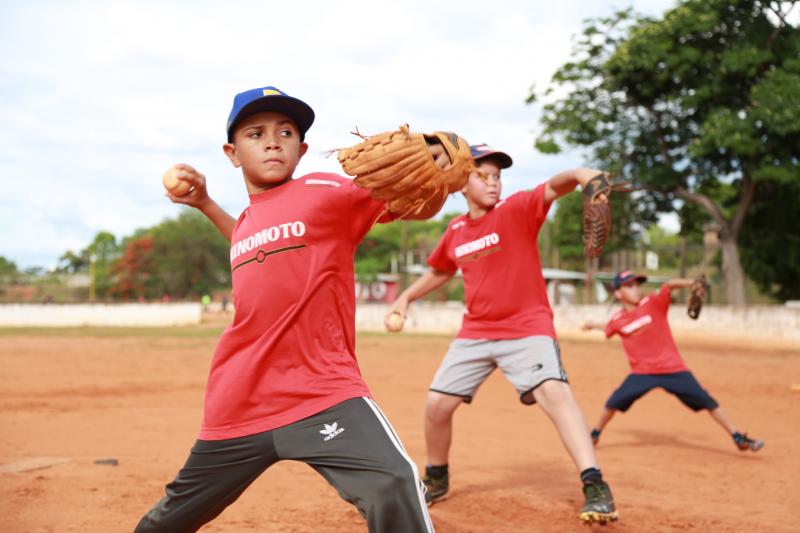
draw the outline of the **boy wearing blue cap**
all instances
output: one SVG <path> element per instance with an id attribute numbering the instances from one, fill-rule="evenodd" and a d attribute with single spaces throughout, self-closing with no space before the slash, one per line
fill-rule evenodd
<path id="1" fill-rule="evenodd" d="M 449 490 L 449 455 L 454 412 L 463 403 L 471 403 L 481 384 L 499 367 L 515 388 L 523 405 L 538 404 L 554 424 L 566 449 L 580 473 L 586 500 L 578 516 L 586 523 L 615 521 L 618 515 L 611 492 L 599 469 L 585 420 L 573 395 L 562 363 L 538 251 L 537 236 L 553 201 L 584 185 L 600 171 L 583 168 L 562 172 L 529 191 L 521 191 L 501 200 L 501 172 L 512 165 L 511 156 L 483 144 L 471 146 L 477 168 L 462 191 L 467 199 L 469 213 L 452 219 L 428 261 L 430 269 L 396 299 L 386 316 L 387 329 L 391 329 L 392 315 L 405 316 L 409 304 L 441 286 L 462 269 L 466 308 L 461 328 L 437 371 L 429 390 L 425 408 L 425 430 L 428 458 L 425 481 L 428 491 L 426 497 L 430 504 L 445 497 Z"/>
<path id="2" fill-rule="evenodd" d="M 189 195 L 169 198 L 201 210 L 232 243 L 230 253 L 235 314 L 231 325 L 223 332 L 211 363 L 200 434 L 184 467 L 166 488 L 166 494 L 139 522 L 136 532 L 193 532 L 220 514 L 263 472 L 280 459 L 304 461 L 337 488 L 342 498 L 356 506 L 373 532 L 433 532 L 416 467 L 364 383 L 355 357 L 355 300 L 353 256 L 357 245 L 383 211 L 385 205 L 337 174 L 314 173 L 292 180 L 294 170 L 307 148 L 304 138 L 315 117 L 309 105 L 270 86 L 237 94 L 228 122 L 224 151 L 234 167 L 241 168 L 251 203 L 235 221 L 207 195 L 204 176 L 188 165 L 179 165 L 178 178 L 193 186 Z"/>
<path id="3" fill-rule="evenodd" d="M 607 338 L 617 334 L 621 337 L 624 350 L 631 366 L 631 372 L 619 387 L 609 397 L 597 423 L 590 435 L 596 445 L 603 430 L 617 412 L 626 412 L 632 404 L 654 388 L 661 387 L 678 398 L 682 403 L 694 411 L 707 410 L 711 416 L 732 438 L 738 449 L 757 451 L 764 446 L 763 440 L 749 438 L 746 433 L 740 433 L 716 401 L 699 383 L 681 358 L 673 339 L 667 318 L 667 314 L 671 300 L 671 290 L 691 287 L 695 280 L 689 279 L 672 279 L 663 284 L 657 293 L 646 296 L 642 295 L 641 286 L 648 278 L 629 271 L 617 273 L 612 282 L 615 297 L 622 305 L 623 309 L 613 315 L 607 325 L 588 321 L 581 327 L 586 331 L 596 329 L 604 331 Z"/>

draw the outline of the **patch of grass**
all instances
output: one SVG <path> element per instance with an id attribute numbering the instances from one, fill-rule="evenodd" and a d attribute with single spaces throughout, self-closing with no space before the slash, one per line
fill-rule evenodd
<path id="1" fill-rule="evenodd" d="M 407 332 L 403 331 L 400 335 L 404 337 L 414 337 L 437 338 L 448 338 L 452 339 L 455 338 L 455 333 L 440 333 L 420 332 L 416 331 L 412 332 Z M 357 337 L 390 337 L 398 335 L 398 334 L 394 333 L 378 331 L 357 331 Z"/>
<path id="2" fill-rule="evenodd" d="M 149 338 L 218 338 L 226 327 L 219 323 L 211 323 L 188 326 L 152 327 L 103 327 L 95 326 L 73 327 L 0 327 L 0 337 L 17 336 L 56 337 L 96 337 L 111 338 L 126 337 Z M 422 337 L 433 338 L 442 337 L 453 338 L 454 334 L 411 332 L 403 332 L 402 337 Z M 357 336 L 362 338 L 395 336 L 394 333 L 371 331 L 358 331 Z"/>
<path id="3" fill-rule="evenodd" d="M 7 336 L 65 337 L 136 337 L 165 338 L 169 337 L 178 338 L 205 338 L 218 337 L 225 327 L 214 323 L 214 325 L 181 326 L 165 327 L 98 327 L 94 326 L 78 327 L 0 327 L 0 337 Z"/>

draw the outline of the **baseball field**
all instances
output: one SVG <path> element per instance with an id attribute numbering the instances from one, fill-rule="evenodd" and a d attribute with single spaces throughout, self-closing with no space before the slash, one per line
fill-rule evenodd
<path id="1" fill-rule="evenodd" d="M 199 425 L 208 366 L 222 323 L 218 320 L 191 327 L 155 329 L 0 329 L 0 532 L 128 532 L 159 497 L 185 460 Z M 796 482 L 800 469 L 800 393 L 789 388 L 800 381 L 800 350 L 778 347 L 717 344 L 676 339 L 690 368 L 741 429 L 767 441 L 760 453 L 740 452 L 707 414 L 689 412 L 676 400 L 658 389 L 609 424 L 597 450 L 606 479 L 612 484 L 621 519 L 603 531 L 796 532 L 794 514 Z M 586 531 L 576 516 L 582 501 L 578 477 L 551 424 L 539 409 L 521 405 L 510 385 L 496 372 L 482 387 L 472 405 L 462 407 L 456 415 L 451 463 L 451 491 L 448 499 L 430 508 L 438 532 Z M 367 531 L 362 519 L 322 478 L 304 464 L 283 462 L 265 472 L 242 497 L 202 531 L 217 532 L 336 532 Z M 357 346 L 361 368 L 377 402 L 389 416 L 417 464 L 424 467 L 423 402 L 432 374 L 452 338 L 448 336 L 361 334 Z M 562 355 L 574 390 L 587 419 L 592 424 L 607 396 L 627 374 L 627 364 L 618 342 L 575 336 L 562 339 Z"/>

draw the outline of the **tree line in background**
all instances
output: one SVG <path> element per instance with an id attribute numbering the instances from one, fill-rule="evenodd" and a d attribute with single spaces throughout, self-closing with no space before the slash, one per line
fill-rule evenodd
<path id="1" fill-rule="evenodd" d="M 14 263 L 0 256 L 0 299 L 36 301 L 87 301 L 91 275 L 97 301 L 117 301 L 198 299 L 201 295 L 230 290 L 229 243 L 202 214 L 188 209 L 177 216 L 118 240 L 110 232 L 99 232 L 88 246 L 78 252 L 68 251 L 63 254 L 55 270 L 49 273 L 37 268 L 20 273 Z M 682 219 L 694 221 L 694 225 L 686 224 L 679 234 L 669 233 L 655 223 L 654 212 L 632 196 L 619 194 L 612 197 L 614 220 L 610 237 L 598 265 L 600 270 L 610 272 L 625 268 L 644 268 L 643 253 L 654 252 L 658 257 L 659 268 L 648 273 L 670 276 L 686 275 L 703 269 L 719 282 L 720 253 L 708 258 L 702 227 L 707 218 L 701 212 L 681 214 Z M 396 273 L 402 286 L 412 282 L 409 266 L 424 267 L 425 261 L 455 214 L 451 213 L 430 221 L 406 221 L 375 225 L 358 247 L 355 258 L 355 272 L 360 281 L 369 282 L 386 273 Z M 560 199 L 540 231 L 539 244 L 543 267 L 583 272 L 585 265 L 581 235 L 582 219 L 582 196 L 577 192 Z M 745 270 L 753 280 L 765 279 L 763 295 L 780 300 L 800 298 L 796 277 L 776 274 L 785 262 L 768 258 L 787 255 L 783 234 L 772 230 L 770 237 L 751 240 L 746 231 L 740 241 Z M 791 197 L 780 195 L 763 202 L 757 197 L 751 215 L 755 228 L 776 228 L 777 219 L 774 202 L 791 203 Z M 463 286 L 455 279 L 431 298 L 457 300 L 463 298 Z M 746 259 L 755 256 L 761 258 L 753 263 Z"/>
<path id="2" fill-rule="evenodd" d="M 87 300 L 87 288 L 91 287 L 99 300 L 159 300 L 167 298 L 183 299 L 196 297 L 230 285 L 229 243 L 201 213 L 186 209 L 175 219 L 168 219 L 150 228 L 140 229 L 118 241 L 114 235 L 106 231 L 99 232 L 87 247 L 77 252 L 67 251 L 61 257 L 55 270 L 50 274 L 37 269 L 24 273 L 18 272 L 14 264 L 0 257 L 0 276 L 5 294 L 3 299 L 15 299 L 14 285 L 37 286 L 32 299 L 53 299 L 57 301 Z"/>
<path id="3" fill-rule="evenodd" d="M 660 251 L 661 268 L 670 275 L 683 275 L 698 268 L 713 266 L 724 281 L 727 303 L 742 305 L 746 300 L 746 279 L 751 280 L 764 295 L 779 300 L 800 299 L 800 226 L 795 221 L 800 210 L 800 30 L 787 19 L 797 1 L 735 0 L 683 0 L 658 19 L 640 16 L 629 10 L 586 22 L 582 33 L 576 37 L 572 60 L 559 68 L 544 91 L 531 90 L 528 102 L 543 101 L 541 127 L 534 146 L 543 154 L 557 153 L 566 147 L 583 149 L 588 165 L 609 170 L 613 176 L 635 183 L 639 192 L 613 195 L 614 227 L 597 269 L 610 271 L 639 265 L 643 250 Z M 91 275 L 98 299 L 190 298 L 230 285 L 228 244 L 199 213 L 189 212 L 118 241 L 110 233 L 100 232 L 85 250 L 64 253 L 54 276 Z M 376 225 L 356 253 L 356 274 L 366 281 L 384 272 L 397 272 L 404 278 L 410 264 L 424 263 L 453 214 L 439 219 Z M 539 236 L 544 266 L 581 271 L 587 266 L 582 255 L 580 194 L 563 197 Z M 4 291 L 24 278 L 43 278 L 35 268 L 21 274 L 10 260 L 0 257 L 0 286 Z M 681 231 L 671 236 L 654 224 L 660 213 L 677 213 Z M 710 232 L 718 238 L 719 254 L 709 259 L 703 248 L 704 236 Z M 458 287 L 447 293 L 457 297 Z"/>

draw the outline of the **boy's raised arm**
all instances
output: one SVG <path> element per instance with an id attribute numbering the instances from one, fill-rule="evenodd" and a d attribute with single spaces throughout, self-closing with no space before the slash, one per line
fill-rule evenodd
<path id="1" fill-rule="evenodd" d="M 673 278 L 675 279 L 670 279 L 666 282 L 670 290 L 688 288 L 690 288 L 695 281 L 693 279 L 685 278 Z"/>
<path id="2" fill-rule="evenodd" d="M 182 181 L 189 183 L 192 187 L 186 195 L 176 196 L 167 191 L 166 195 L 172 202 L 190 206 L 199 210 L 213 223 L 220 233 L 230 241 L 236 220 L 221 208 L 208 194 L 205 176 L 189 165 L 183 164 L 173 165 L 178 169 L 177 178 Z"/>
<path id="3" fill-rule="evenodd" d="M 605 324 L 600 323 L 591 321 L 585 321 L 580 328 L 584 331 L 590 331 L 594 329 L 604 331 L 605 329 Z"/>
<path id="4" fill-rule="evenodd" d="M 570 170 L 564 171 L 557 174 L 550 178 L 545 187 L 545 202 L 551 202 L 573 191 L 579 184 L 582 188 L 589 180 L 601 173 L 602 175 L 602 171 L 590 168 L 577 168 Z"/>
<path id="5" fill-rule="evenodd" d="M 210 199 L 209 202 L 203 209 L 200 209 L 209 219 L 223 236 L 230 242 L 232 239 L 232 235 L 236 220 L 219 206 L 217 203 Z"/>

